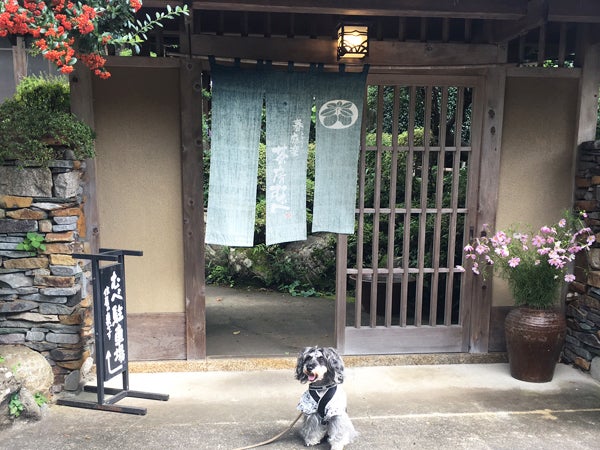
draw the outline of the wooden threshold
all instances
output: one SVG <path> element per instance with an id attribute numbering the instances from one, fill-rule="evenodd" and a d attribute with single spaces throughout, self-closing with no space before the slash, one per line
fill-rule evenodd
<path id="1" fill-rule="evenodd" d="M 186 359 L 185 330 L 185 313 L 127 313 L 129 361 L 184 360 Z"/>

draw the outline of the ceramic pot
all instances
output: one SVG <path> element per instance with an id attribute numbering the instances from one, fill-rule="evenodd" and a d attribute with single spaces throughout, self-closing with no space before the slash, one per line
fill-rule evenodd
<path id="1" fill-rule="evenodd" d="M 553 309 L 549 310 L 543 310 L 524 307 L 516 307 L 509 312 L 505 321 L 505 332 L 508 356 L 511 376 L 519 380 L 539 383 L 551 381 L 565 340 L 566 332 L 566 319 L 561 312 Z"/>

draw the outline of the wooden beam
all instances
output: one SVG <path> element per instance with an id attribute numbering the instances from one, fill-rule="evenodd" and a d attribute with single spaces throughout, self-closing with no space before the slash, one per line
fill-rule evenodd
<path id="1" fill-rule="evenodd" d="M 193 9 L 209 10 L 296 13 L 346 15 L 416 17 L 435 17 L 516 20 L 526 14 L 527 0 L 503 0 L 499 1 L 465 0 L 374 0 L 367 2 L 360 0 L 305 0 L 301 1 L 281 0 L 206 0 L 193 2 Z M 164 7 L 168 4 L 174 6 L 180 4 L 180 1 L 170 0 L 144 0 L 143 4 L 147 7 Z"/>
<path id="2" fill-rule="evenodd" d="M 205 276 L 203 185 L 202 98 L 202 68 L 200 62 L 182 58 L 180 73 L 181 135 L 182 197 L 183 205 L 183 239 L 185 311 L 186 323 L 186 352 L 188 360 L 206 358 Z"/>
<path id="3" fill-rule="evenodd" d="M 222 58 L 237 58 L 253 60 L 265 60 L 285 62 L 292 60 L 298 63 L 311 63 L 338 64 L 336 49 L 336 41 L 329 39 L 297 39 L 225 36 L 193 35 L 192 40 L 192 55 L 197 56 L 207 56 L 211 55 Z M 369 56 L 360 61 L 360 64 L 369 64 L 373 66 L 422 66 L 441 65 L 447 66 L 496 64 L 498 56 L 498 46 L 483 44 L 427 43 L 388 41 L 371 41 L 369 45 Z"/>
<path id="4" fill-rule="evenodd" d="M 180 61 L 178 58 L 158 57 L 130 56 L 107 56 L 106 66 L 109 68 L 120 67 L 151 68 L 175 68 L 180 67 Z"/>
<path id="5" fill-rule="evenodd" d="M 546 23 L 548 15 L 548 0 L 532 0 L 529 4 L 526 16 L 516 21 L 496 21 L 493 23 L 492 36 L 492 42 L 500 43 L 507 42 L 517 37 L 525 34 L 530 30 L 538 27 Z"/>
<path id="6" fill-rule="evenodd" d="M 600 2 L 597 0 L 549 0 L 548 21 L 565 22 L 573 22 L 596 23 L 600 23 Z"/>

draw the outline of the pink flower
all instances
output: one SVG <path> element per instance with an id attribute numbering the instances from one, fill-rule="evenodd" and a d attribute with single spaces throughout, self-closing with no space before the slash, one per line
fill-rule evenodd
<path id="1" fill-rule="evenodd" d="M 481 255 L 482 254 L 486 253 L 489 251 L 489 247 L 483 244 L 479 243 L 475 249 L 476 252 Z"/>
<path id="2" fill-rule="evenodd" d="M 566 219 L 562 218 L 564 219 L 562 219 L 558 222 L 558 226 L 562 228 L 564 228 L 566 225 L 567 224 Z"/>
<path id="3" fill-rule="evenodd" d="M 456 271 L 459 272 L 465 272 L 465 268 L 463 266 L 457 265 L 455 268 Z"/>
<path id="4" fill-rule="evenodd" d="M 574 282 L 576 278 L 575 275 L 571 274 L 566 274 L 564 277 L 564 281 L 568 283 Z"/>
<path id="5" fill-rule="evenodd" d="M 520 258 L 516 257 L 512 257 L 508 262 L 509 266 L 514 268 L 518 266 L 520 262 Z"/>
<path id="6" fill-rule="evenodd" d="M 504 246 L 496 248 L 495 250 L 496 254 L 497 254 L 502 257 L 508 257 L 509 255 L 508 247 L 505 244 Z"/>
<path id="7" fill-rule="evenodd" d="M 532 239 L 532 245 L 536 247 L 540 247 L 544 245 L 546 242 L 545 238 L 544 237 L 539 235 L 535 235 Z"/>

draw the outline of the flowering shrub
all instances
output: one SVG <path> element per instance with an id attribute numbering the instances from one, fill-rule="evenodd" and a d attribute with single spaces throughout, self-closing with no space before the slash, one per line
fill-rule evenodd
<path id="1" fill-rule="evenodd" d="M 139 51 L 138 43 L 146 38 L 146 33 L 155 26 L 161 26 L 162 19 L 170 19 L 188 12 L 187 6 L 171 8 L 167 5 L 167 12 L 156 13 L 155 19 L 151 19 L 148 15 L 143 23 L 135 19 L 135 14 L 142 6 L 141 0 L 46 0 L 0 0 L 0 37 L 11 35 L 29 36 L 33 38 L 33 46 L 58 67 L 61 72 L 67 74 L 73 71 L 73 66 L 79 59 L 99 77 L 106 78 L 111 75 L 104 67 L 106 61 L 104 57 L 107 45 L 115 45 L 130 46 Z"/>
<path id="2" fill-rule="evenodd" d="M 490 232 L 484 224 L 485 235 L 475 240 L 464 248 L 466 263 L 475 274 L 486 276 L 489 271 L 496 271 L 502 278 L 507 280 L 516 305 L 523 305 L 543 309 L 554 305 L 558 297 L 559 289 L 563 282 L 573 282 L 576 276 L 569 272 L 570 264 L 578 252 L 589 249 L 596 238 L 590 229 L 584 225 L 582 219 L 587 216 L 583 212 L 577 217 L 567 212 L 557 224 L 550 226 L 544 226 L 534 232 L 528 227 L 521 232 L 513 228 L 506 231 L 498 231 L 490 237 Z M 464 271 L 464 267 L 458 266 L 458 270 Z"/>

